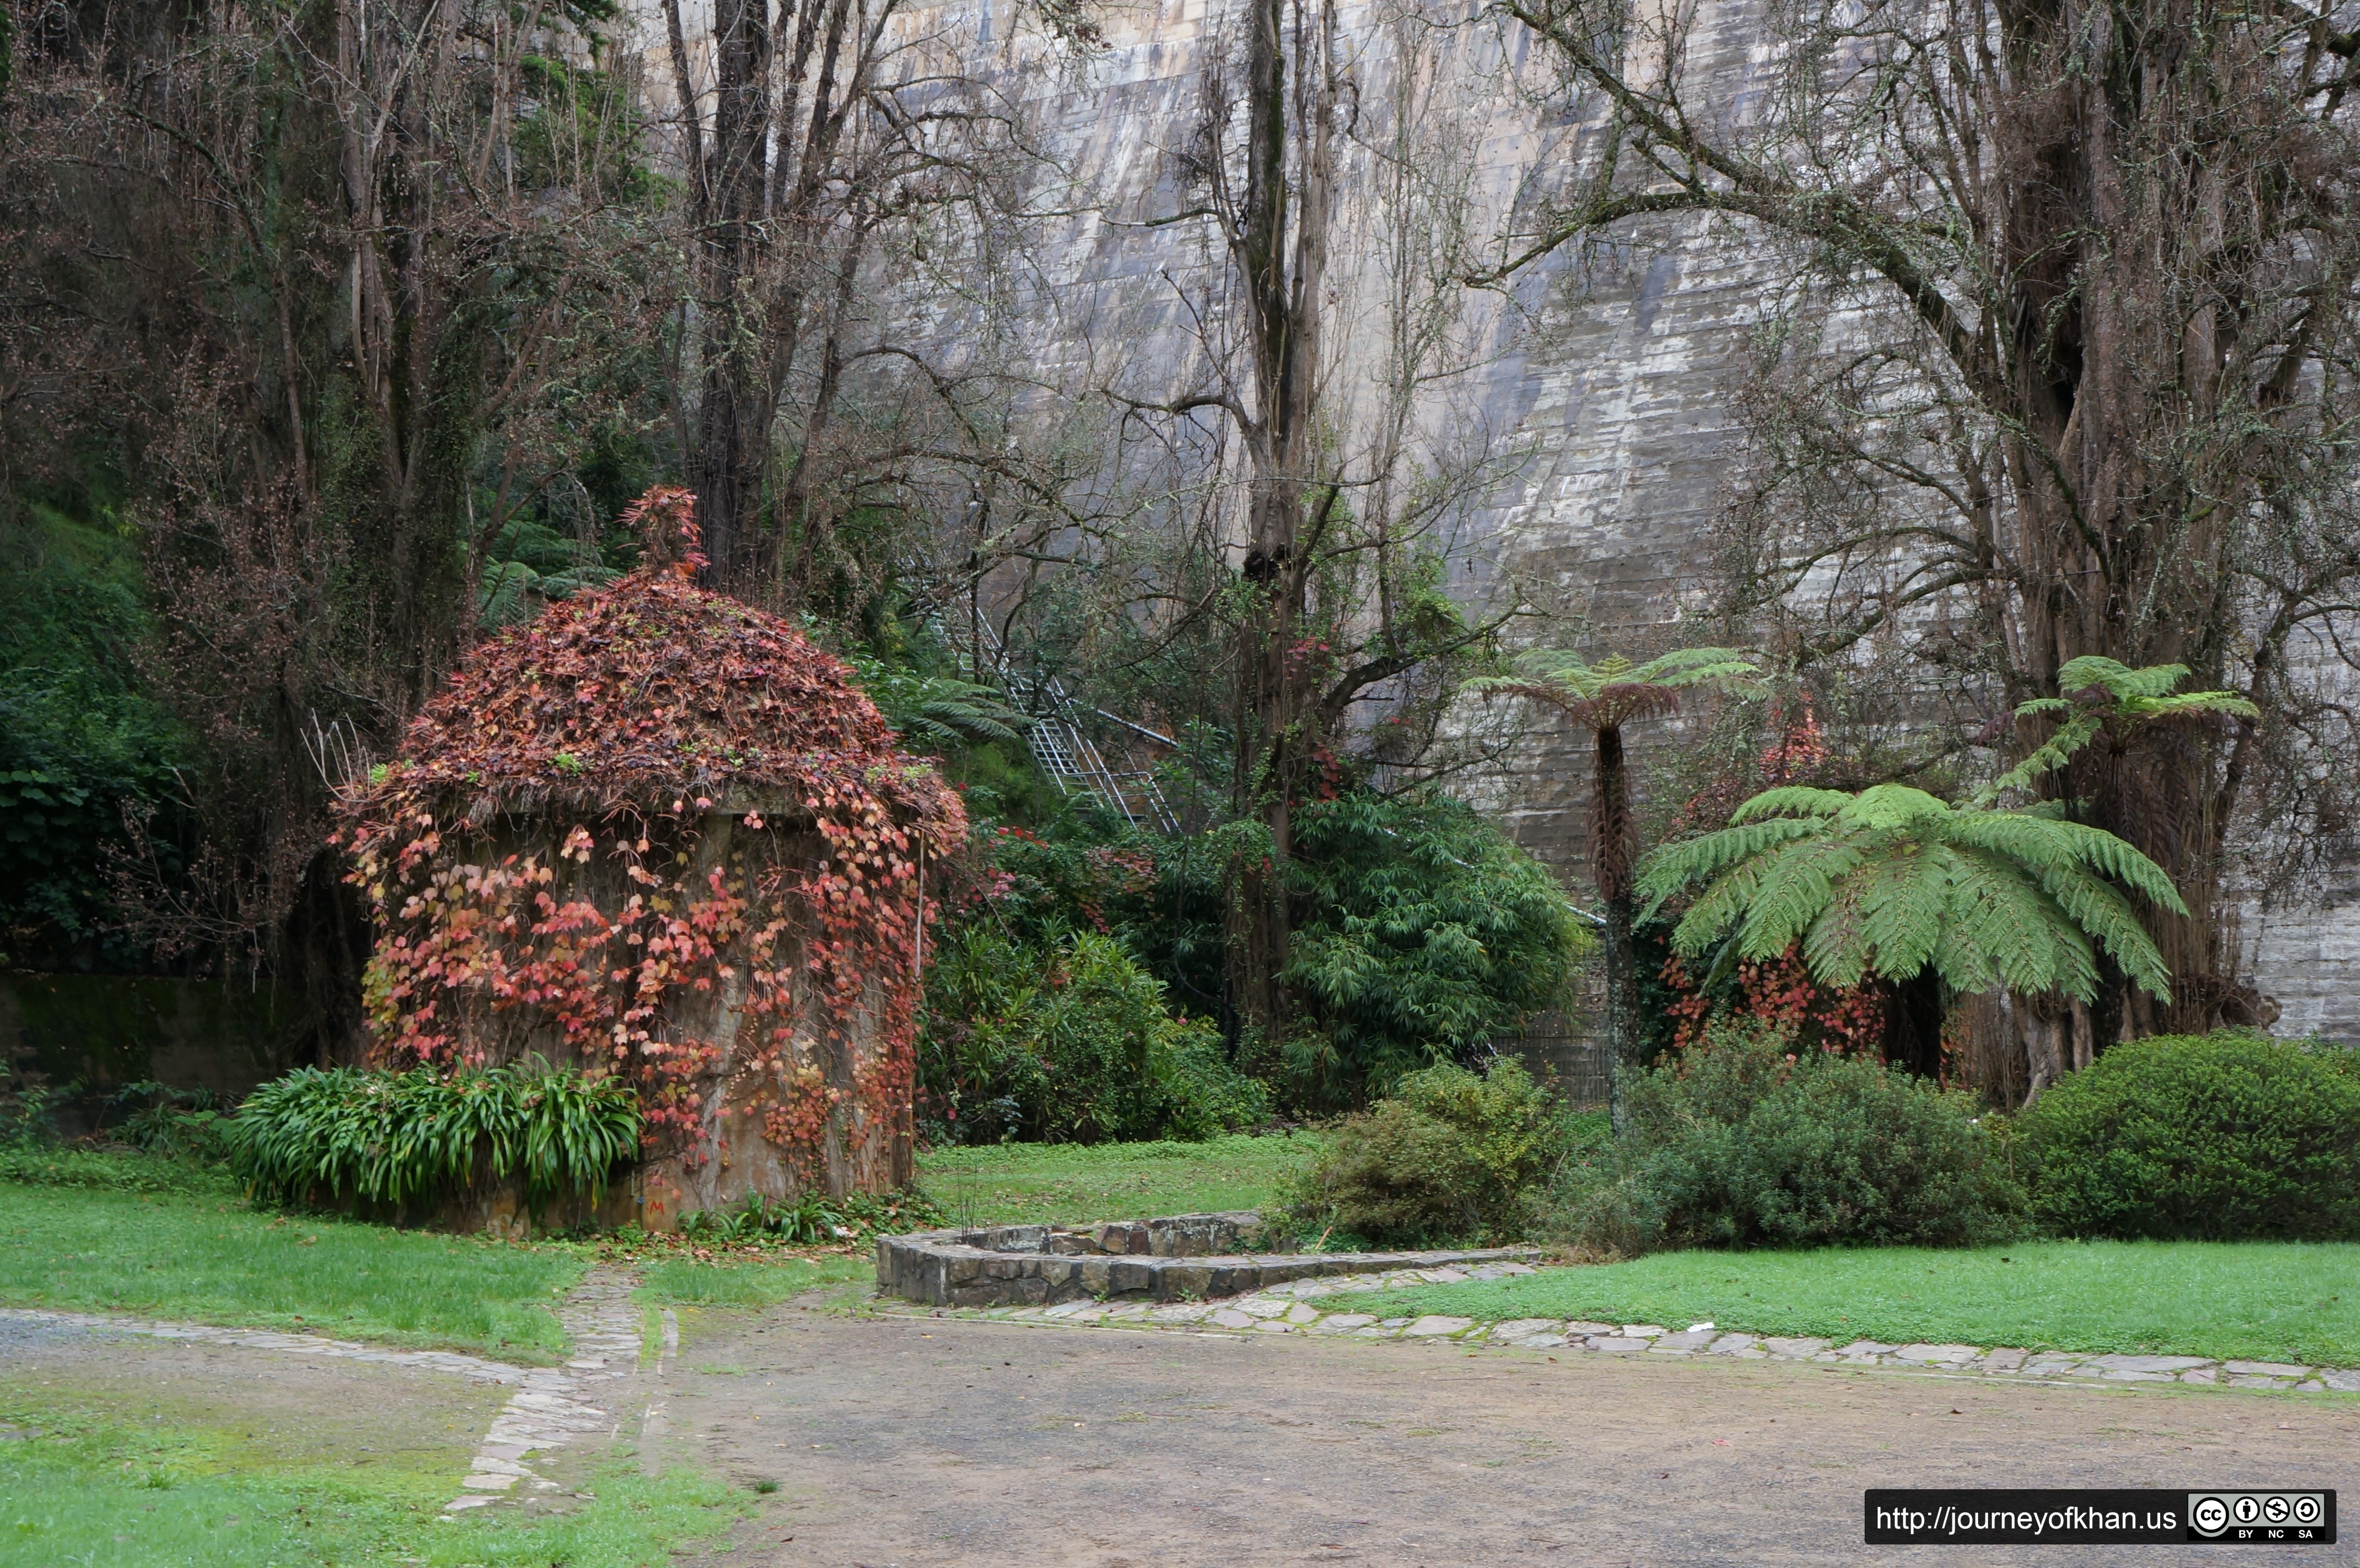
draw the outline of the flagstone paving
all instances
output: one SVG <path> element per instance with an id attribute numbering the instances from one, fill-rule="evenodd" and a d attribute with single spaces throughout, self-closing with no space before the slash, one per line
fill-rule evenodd
<path id="1" fill-rule="evenodd" d="M 628 1407 L 639 1392 L 643 1315 L 632 1299 L 639 1277 L 622 1269 L 598 1264 L 565 1297 L 557 1312 L 574 1349 L 563 1367 L 530 1370 L 477 1448 L 460 1494 L 444 1506 L 446 1514 L 487 1507 L 505 1497 L 565 1492 L 563 1483 L 545 1474 L 556 1452 L 581 1442 L 609 1442 L 619 1434 Z M 666 1309 L 661 1348 L 649 1372 L 660 1383 L 678 1345 L 676 1318 Z M 641 1430 L 663 1430 L 665 1405 L 650 1397 L 640 1413 Z"/>
<path id="2" fill-rule="evenodd" d="M 1443 1314 L 1382 1319 L 1353 1310 L 1352 1296 L 1419 1285 L 1498 1279 L 1536 1272 L 1524 1263 L 1502 1262 L 1470 1267 L 1387 1270 L 1300 1280 L 1228 1300 L 1180 1303 L 1071 1301 L 1047 1307 L 907 1309 L 923 1315 L 1050 1323 L 1456 1343 L 1480 1348 L 1622 1356 L 1785 1361 L 2018 1379 L 2087 1379 L 2119 1383 L 2169 1382 L 2278 1391 L 2360 1391 L 2360 1370 L 2202 1357 L 2032 1351 L 2017 1347 L 1756 1335 L 1699 1322 L 1684 1327 L 1535 1318 L 1491 1322 Z M 881 1311 L 898 1305 L 880 1298 Z"/>

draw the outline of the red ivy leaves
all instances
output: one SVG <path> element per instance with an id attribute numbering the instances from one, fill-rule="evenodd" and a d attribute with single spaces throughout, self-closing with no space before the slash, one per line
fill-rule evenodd
<path id="1" fill-rule="evenodd" d="M 1766 1022 L 1793 1040 L 1813 1043 L 1830 1052 L 1881 1053 L 1885 1028 L 1884 997 L 1874 981 L 1846 989 L 1824 988 L 1811 978 L 1797 950 L 1791 948 L 1778 958 L 1764 961 L 1743 960 L 1735 966 L 1741 997 L 1732 1010 L 1738 1017 Z M 1674 1049 L 1685 1050 L 1701 1039 L 1711 1011 L 1711 1000 L 1699 989 L 1677 953 L 1665 963 L 1660 976 L 1674 996 L 1666 1010 L 1675 1021 Z"/>
<path id="2" fill-rule="evenodd" d="M 934 772 L 908 757 L 845 667 L 782 620 L 692 585 L 697 540 L 687 493 L 659 488 L 631 508 L 648 534 L 648 566 L 604 590 L 583 593 L 480 646 L 410 726 L 399 759 L 348 788 L 339 802 L 344 844 L 383 934 L 368 976 L 368 1010 L 383 1057 L 430 1063 L 483 1053 L 462 1028 L 466 1001 L 558 1032 L 587 1060 L 601 1055 L 639 1086 L 652 1141 L 668 1133 L 696 1149 L 709 1075 L 730 1042 L 688 1039 L 672 1022 L 673 999 L 731 985 L 740 994 L 740 1040 L 769 1039 L 743 1065 L 749 1077 L 777 1081 L 803 998 L 818 1001 L 838 1041 L 873 999 L 880 1027 L 856 1073 L 858 1109 L 872 1127 L 896 1127 L 914 1071 L 916 861 L 956 852 L 967 833 L 963 805 Z M 702 818 L 717 804 L 750 833 L 820 833 L 827 852 L 798 868 L 710 868 L 696 886 L 682 869 Z M 774 1137 L 816 1145 L 840 1092 L 814 1096 L 797 1072 L 766 1123 Z M 493 825 L 502 815 L 575 820 L 548 864 L 529 852 L 497 855 Z M 600 855 L 618 862 L 632 887 L 617 908 L 573 888 Z"/>

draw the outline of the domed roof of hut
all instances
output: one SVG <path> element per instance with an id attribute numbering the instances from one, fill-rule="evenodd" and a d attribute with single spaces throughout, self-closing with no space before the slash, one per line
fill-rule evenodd
<path id="1" fill-rule="evenodd" d="M 816 648 L 787 621 L 694 584 L 697 532 L 687 491 L 658 487 L 638 501 L 625 517 L 641 524 L 646 547 L 641 568 L 606 586 L 583 591 L 480 644 L 411 724 L 397 760 L 346 789 L 342 804 L 348 817 L 387 824 L 422 816 L 485 822 L 497 813 L 637 805 L 657 811 L 763 809 L 834 815 L 858 800 L 875 800 L 900 826 L 922 829 L 939 844 L 964 832 L 964 810 L 934 769 L 912 758 L 842 661 Z"/>

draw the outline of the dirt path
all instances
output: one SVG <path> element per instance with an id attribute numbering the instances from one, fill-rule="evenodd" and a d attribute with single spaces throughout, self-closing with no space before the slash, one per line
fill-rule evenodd
<path id="1" fill-rule="evenodd" d="M 968 1320 L 847 1316 L 786 1308 L 760 1318 L 692 1322 L 670 1397 L 674 1443 L 740 1482 L 780 1484 L 726 1560 L 742 1565 L 1176 1568 L 1241 1563 L 1705 1564 L 1852 1563 L 2220 1564 L 2206 1548 L 1869 1549 L 1861 1544 L 1861 1491 L 1869 1486 L 2327 1486 L 2360 1502 L 2360 1399 L 2180 1388 L 2037 1386 L 1791 1365 L 1638 1360 L 1411 1345 L 1032 1326 Z M 2234 1551 L 2238 1563 L 2352 1563 L 2360 1553 L 2345 1546 Z"/>

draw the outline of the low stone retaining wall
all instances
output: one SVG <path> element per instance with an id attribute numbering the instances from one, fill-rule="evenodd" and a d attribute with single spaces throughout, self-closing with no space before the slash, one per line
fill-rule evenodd
<path id="1" fill-rule="evenodd" d="M 1421 1269 L 1519 1258 L 1524 1249 L 1490 1249 L 1370 1254 L 1261 1254 L 1245 1250 L 1260 1226 L 1254 1212 L 1180 1215 L 1080 1227 L 1030 1225 L 935 1231 L 878 1240 L 878 1283 L 882 1292 L 935 1307 L 1041 1305 L 1089 1299 L 1176 1302 L 1245 1294 L 1291 1281 L 1381 1269 Z"/>

